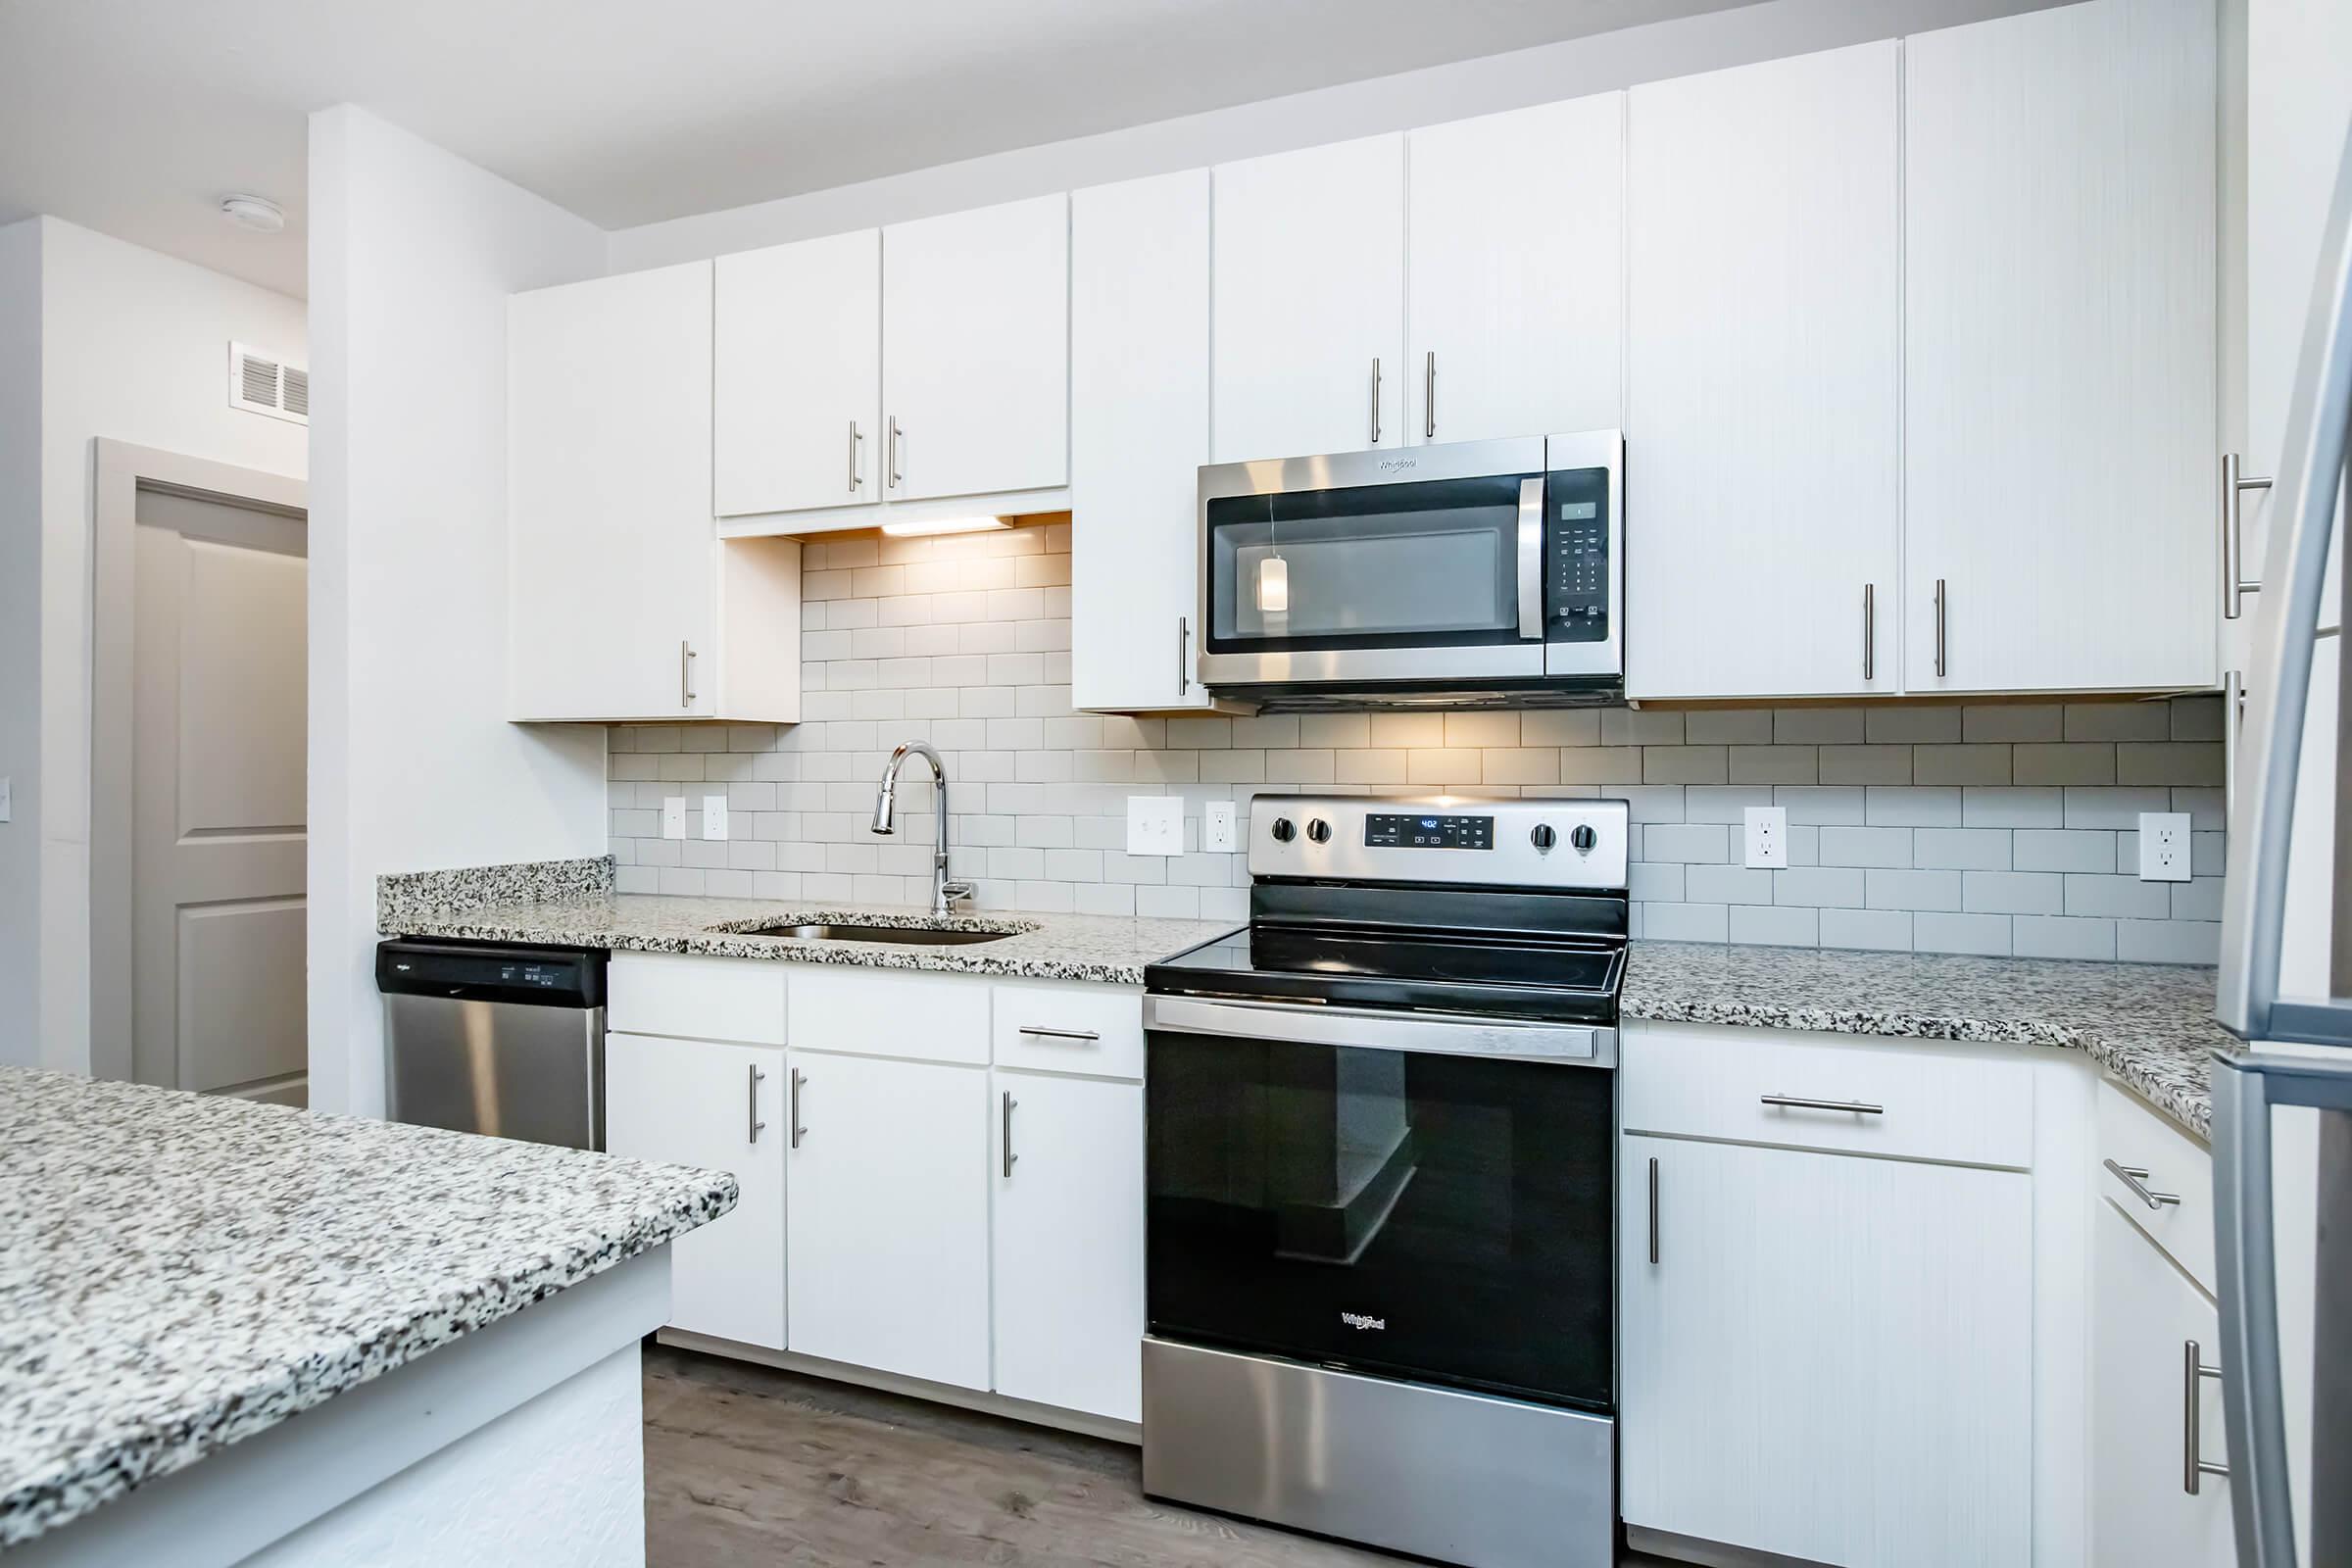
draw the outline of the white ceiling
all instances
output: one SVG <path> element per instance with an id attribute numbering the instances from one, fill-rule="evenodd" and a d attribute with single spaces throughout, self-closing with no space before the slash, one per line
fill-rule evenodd
<path id="1" fill-rule="evenodd" d="M 43 211 L 295 295 L 305 292 L 305 114 L 353 101 L 609 228 L 731 207 L 1004 150 L 1746 3 L 1740 0 L 0 0 L 0 223 Z M 236 230 L 216 213 L 219 195 L 236 189 L 265 193 L 288 210 L 288 231 L 272 238 Z"/>

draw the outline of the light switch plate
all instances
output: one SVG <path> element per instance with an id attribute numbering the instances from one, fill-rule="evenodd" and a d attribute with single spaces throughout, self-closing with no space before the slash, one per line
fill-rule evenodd
<path id="1" fill-rule="evenodd" d="M 2155 882 L 2186 882 L 2191 880 L 2191 814 L 2180 812 L 2143 812 L 2138 814 L 2139 880 Z"/>
<path id="2" fill-rule="evenodd" d="M 1213 801 L 1203 805 L 1202 850 L 1212 852 L 1231 852 L 1237 850 L 1236 804 L 1230 801 Z"/>
<path id="3" fill-rule="evenodd" d="M 720 794 L 707 794 L 703 799 L 702 837 L 706 840 L 725 840 L 729 837 L 728 797 Z"/>
<path id="4" fill-rule="evenodd" d="M 1744 808 L 1744 865 L 1748 868 L 1788 868 L 1788 820 L 1786 807 L 1749 807 Z"/>
<path id="5" fill-rule="evenodd" d="M 1180 856 L 1183 852 L 1183 800 L 1176 797 L 1127 797 L 1127 853 L 1132 856 Z"/>
<path id="6" fill-rule="evenodd" d="M 684 839 L 686 835 L 686 802 L 684 796 L 664 798 L 662 810 L 662 836 L 666 839 Z"/>

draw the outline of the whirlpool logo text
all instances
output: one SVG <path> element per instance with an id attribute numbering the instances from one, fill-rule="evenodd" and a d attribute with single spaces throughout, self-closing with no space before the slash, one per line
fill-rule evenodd
<path id="1" fill-rule="evenodd" d="M 1342 1322 L 1346 1325 L 1358 1330 L 1375 1331 L 1386 1331 L 1386 1319 L 1362 1313 L 1345 1311 L 1340 1314 Z"/>

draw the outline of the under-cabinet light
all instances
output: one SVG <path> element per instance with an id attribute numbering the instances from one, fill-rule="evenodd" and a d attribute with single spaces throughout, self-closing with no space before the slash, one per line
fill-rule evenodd
<path id="1" fill-rule="evenodd" d="M 919 520 L 887 521 L 881 524 L 881 531 L 888 535 L 902 537 L 968 533 L 1006 528 L 1011 525 L 1004 517 L 990 515 L 978 515 Z"/>

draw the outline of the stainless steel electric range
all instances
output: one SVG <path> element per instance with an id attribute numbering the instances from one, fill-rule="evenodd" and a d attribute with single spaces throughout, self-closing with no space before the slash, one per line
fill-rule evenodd
<path id="1" fill-rule="evenodd" d="M 1614 1535 L 1614 1137 L 1618 1002 L 1626 959 L 1628 808 L 1622 801 L 1398 799 L 1257 796 L 1250 814 L 1250 926 L 1147 969 L 1148 1332 L 1144 1349 L 1144 1487 L 1150 1494 L 1480 1568 L 1607 1566 Z"/>

